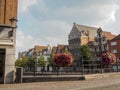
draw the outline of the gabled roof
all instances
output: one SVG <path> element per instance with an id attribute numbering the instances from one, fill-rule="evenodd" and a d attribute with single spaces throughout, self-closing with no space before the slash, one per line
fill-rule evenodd
<path id="1" fill-rule="evenodd" d="M 116 40 L 120 40 L 120 34 L 118 35 L 111 40 L 112 41 Z"/>
<path id="2" fill-rule="evenodd" d="M 57 49 L 57 50 L 61 50 L 69 46 L 67 45 L 62 45 L 58 44 Z"/>
<path id="3" fill-rule="evenodd" d="M 56 53 L 61 52 L 61 51 L 66 49 L 67 47 L 68 49 L 68 45 L 66 45 L 58 44 L 56 48 L 56 46 L 53 46 L 52 51 L 52 53 Z"/>
<path id="4" fill-rule="evenodd" d="M 47 49 L 47 46 L 34 46 L 34 49 L 36 53 L 37 53 L 43 50 L 43 49 Z"/>
<path id="5" fill-rule="evenodd" d="M 82 31 L 82 29 L 85 30 L 87 29 L 89 31 L 91 29 L 96 31 L 98 28 L 89 26 L 84 25 L 74 24 L 78 29 L 80 31 Z"/>
<path id="6" fill-rule="evenodd" d="M 116 35 L 111 34 L 111 32 L 103 31 L 103 34 L 108 38 L 106 39 L 110 40 L 114 38 L 115 38 Z"/>
<path id="7" fill-rule="evenodd" d="M 27 55 L 31 53 L 31 54 L 34 53 L 34 48 L 32 48 L 28 50 Z"/>
<path id="8" fill-rule="evenodd" d="M 89 36 L 93 38 L 96 36 L 97 36 L 97 32 L 98 28 L 84 25 L 80 25 L 75 23 L 73 23 L 73 27 L 70 33 L 70 35 L 73 31 L 74 30 L 78 30 L 78 32 L 86 31 L 84 32 L 89 33 Z M 103 31 L 103 33 L 107 38 L 109 40 L 113 39 L 116 35 L 111 34 L 111 32 Z"/>
<path id="9" fill-rule="evenodd" d="M 99 28 L 93 27 L 82 25 L 78 25 L 80 24 L 73 23 L 73 27 L 69 35 L 74 31 L 72 30 L 78 30 L 78 32 L 82 32 L 83 31 L 87 33 L 89 32 L 90 37 L 95 38 L 93 37 L 97 35 L 97 29 Z"/>

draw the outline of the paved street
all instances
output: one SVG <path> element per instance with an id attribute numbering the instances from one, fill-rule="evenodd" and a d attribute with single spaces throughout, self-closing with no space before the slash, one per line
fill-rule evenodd
<path id="1" fill-rule="evenodd" d="M 30 83 L 14 84 L 7 84 L 5 85 L 1 84 L 0 86 L 0 90 L 120 90 L 120 77 L 118 76 L 114 77 L 116 76 L 109 78 L 96 79 L 92 80 L 80 81 L 65 81 L 49 82 L 44 82 Z"/>

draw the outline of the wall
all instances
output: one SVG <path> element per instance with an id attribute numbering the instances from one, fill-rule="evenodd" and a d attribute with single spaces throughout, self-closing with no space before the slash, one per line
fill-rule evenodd
<path id="1" fill-rule="evenodd" d="M 5 49 L 5 64 L 3 65 L 4 67 L 4 78 L 3 76 L 4 82 L 3 81 L 4 84 L 9 83 L 13 83 L 14 82 L 15 74 L 14 72 L 15 68 L 15 64 L 14 66 L 15 62 L 15 42 L 16 38 L 15 40 L 15 34 L 13 33 L 17 33 L 16 32 L 15 28 L 13 31 L 15 32 L 13 32 L 12 41 L 10 37 L 9 39 L 6 34 L 5 38 L 3 33 L 1 33 L 1 36 L 3 36 L 3 38 L 0 38 L 0 47 L 1 49 Z M 9 31 L 9 28 L 11 31 L 12 27 L 3 25 L 4 26 L 0 25 L 0 30 L 3 30 L 1 31 L 5 33 Z"/>
<path id="2" fill-rule="evenodd" d="M 0 24 L 4 24 L 9 25 L 11 24 L 9 20 L 10 19 L 14 17 L 15 18 L 17 18 L 17 10 L 18 4 L 18 0 L 0 0 Z"/>

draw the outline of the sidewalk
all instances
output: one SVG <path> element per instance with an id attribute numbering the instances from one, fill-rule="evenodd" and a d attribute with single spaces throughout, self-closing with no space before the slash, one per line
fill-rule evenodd
<path id="1" fill-rule="evenodd" d="M 38 82 L 30 83 L 14 84 L 4 84 L 6 85 L 2 84 L 2 86 L 0 83 L 0 90 L 120 90 L 120 76 L 113 76 L 115 77 L 108 78 L 94 79 L 90 80 L 70 81 L 62 81 L 58 82 L 60 81 L 50 82 Z"/>

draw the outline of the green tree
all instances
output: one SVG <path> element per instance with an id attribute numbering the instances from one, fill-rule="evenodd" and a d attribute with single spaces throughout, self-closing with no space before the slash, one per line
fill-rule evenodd
<path id="1" fill-rule="evenodd" d="M 92 56 L 92 54 L 90 48 L 89 49 L 88 45 L 82 45 L 80 48 L 80 54 L 81 58 L 83 58 L 85 60 L 90 60 Z"/>
<path id="2" fill-rule="evenodd" d="M 56 54 L 52 53 L 50 56 L 49 61 L 49 66 L 52 66 L 53 65 L 54 55 Z"/>
<path id="3" fill-rule="evenodd" d="M 18 58 L 15 63 L 15 66 L 20 67 L 26 67 L 27 65 L 27 61 L 29 60 L 21 59 Z"/>
<path id="4" fill-rule="evenodd" d="M 15 66 L 17 67 L 21 67 L 22 61 L 21 59 L 17 59 L 15 62 Z"/>
<path id="5" fill-rule="evenodd" d="M 28 58 L 27 65 L 29 67 L 35 67 L 35 59 L 37 58 L 33 57 L 29 57 L 31 58 Z"/>
<path id="6" fill-rule="evenodd" d="M 40 58 L 38 60 L 38 65 L 41 66 L 45 66 L 46 65 L 46 61 L 43 55 L 40 55 Z"/>

